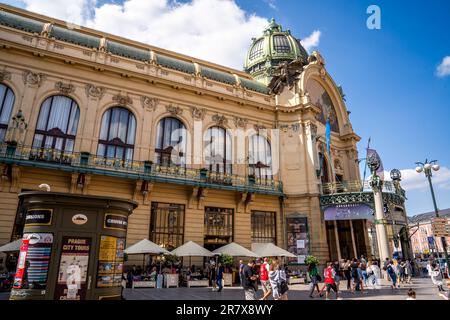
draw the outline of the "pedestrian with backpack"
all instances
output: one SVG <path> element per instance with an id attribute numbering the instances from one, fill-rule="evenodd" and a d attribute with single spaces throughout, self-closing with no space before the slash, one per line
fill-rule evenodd
<path id="1" fill-rule="evenodd" d="M 391 259 L 388 264 L 386 268 L 386 271 L 392 282 L 392 287 L 393 289 L 397 288 L 397 277 L 396 272 L 393 265 L 393 261 Z"/>
<path id="2" fill-rule="evenodd" d="M 337 301 L 339 299 L 338 295 L 338 291 L 335 280 L 336 273 L 334 268 L 332 266 L 332 262 L 328 262 L 326 267 L 324 271 L 324 281 L 326 285 L 326 300 L 329 300 L 329 296 L 331 289 L 335 292 Z"/>
<path id="3" fill-rule="evenodd" d="M 286 273 L 283 268 L 281 268 L 277 260 L 272 262 L 270 266 L 269 277 L 273 295 L 274 300 L 288 300 L 287 294 L 289 289 L 287 283 L 287 278 Z"/>

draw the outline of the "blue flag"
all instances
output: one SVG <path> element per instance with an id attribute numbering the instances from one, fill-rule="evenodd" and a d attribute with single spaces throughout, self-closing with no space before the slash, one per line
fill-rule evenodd
<path id="1" fill-rule="evenodd" d="M 326 124 L 326 129 L 325 133 L 326 139 L 326 146 L 328 154 L 330 154 L 330 150 L 331 132 L 331 126 L 329 120 L 330 119 L 327 119 Z"/>

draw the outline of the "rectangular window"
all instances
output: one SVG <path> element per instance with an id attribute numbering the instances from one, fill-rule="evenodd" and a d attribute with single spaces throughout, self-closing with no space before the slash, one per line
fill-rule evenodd
<path id="1" fill-rule="evenodd" d="M 272 243 L 276 244 L 276 216 L 275 212 L 256 211 L 252 211 L 251 218 L 252 242 L 255 243 Z"/>
<path id="2" fill-rule="evenodd" d="M 224 208 L 206 207 L 205 210 L 205 244 L 211 244 L 215 243 L 218 244 L 222 243 L 225 244 L 233 241 L 233 209 Z"/>
<path id="3" fill-rule="evenodd" d="M 151 210 L 150 233 L 150 239 L 157 244 L 162 246 L 166 249 L 170 251 L 183 244 L 184 228 L 184 219 L 185 209 L 184 205 L 164 203 L 152 202 Z"/>

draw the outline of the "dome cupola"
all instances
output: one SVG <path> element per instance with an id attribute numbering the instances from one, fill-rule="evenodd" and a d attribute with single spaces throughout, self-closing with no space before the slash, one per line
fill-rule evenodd
<path id="1" fill-rule="evenodd" d="M 307 63 L 308 54 L 301 44 L 299 39 L 297 39 L 291 35 L 290 30 L 283 30 L 281 25 L 277 24 L 273 18 L 265 29 L 261 37 L 252 39 L 253 41 L 248 51 L 243 69 L 248 73 L 252 75 L 254 79 L 267 85 L 270 81 L 273 74 L 273 70 L 282 62 L 288 62 L 299 59 Z"/>

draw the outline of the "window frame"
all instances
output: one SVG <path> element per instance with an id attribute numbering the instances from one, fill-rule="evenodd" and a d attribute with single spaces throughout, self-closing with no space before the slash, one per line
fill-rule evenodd
<path id="1" fill-rule="evenodd" d="M 170 246 L 168 250 L 172 250 L 184 243 L 184 238 L 186 215 L 186 206 L 182 204 L 159 202 L 152 202 L 150 208 L 151 212 L 149 230 L 149 237 L 154 242 L 158 244 L 162 241 L 164 243 L 172 241 L 175 245 Z M 176 205 L 177 221 L 179 222 L 175 228 L 171 228 L 168 221 L 170 213 L 170 207 L 175 207 Z M 157 229 L 162 227 L 163 231 Z M 172 232 L 175 230 L 179 232 Z M 158 226 L 161 224 L 162 222 L 162 226 Z"/>
<path id="2" fill-rule="evenodd" d="M 177 130 L 184 129 L 187 133 L 187 128 L 181 120 L 175 117 L 167 116 L 159 120 L 157 124 L 156 129 L 155 154 L 156 161 L 155 161 L 158 165 L 169 166 L 181 166 L 183 165 L 173 163 L 172 158 L 172 151 L 175 147 L 171 145 L 164 149 L 158 148 L 159 145 L 164 146 L 164 143 L 166 131 L 166 125 L 168 125 L 168 120 L 174 121 L 178 122 L 178 128 L 174 129 Z M 177 155 L 181 158 L 184 158 L 184 167 L 186 162 L 186 152 L 179 151 Z M 160 126 L 162 126 L 161 131 L 162 129 L 162 134 L 159 142 L 158 137 Z M 187 152 L 187 138 L 184 142 L 184 148 Z M 179 141 L 175 145 L 179 144 L 182 140 L 180 135 Z M 171 134 L 175 131 L 172 130 L 170 134 Z M 163 160 L 169 160 L 166 162 Z"/>
<path id="3" fill-rule="evenodd" d="M 0 83 L 0 86 L 4 86 L 5 90 L 3 96 L 1 100 L 0 109 L 0 116 L 4 111 L 6 98 L 9 92 L 11 93 L 13 97 L 9 116 L 7 122 L 5 123 L 0 122 L 0 130 L 4 130 L 5 133 L 3 139 L 0 134 L 0 141 L 4 141 L 6 137 L 9 124 L 10 120 L 11 122 L 12 113 L 14 109 L 15 101 L 16 99 L 14 91 L 7 85 L 3 83 Z"/>
<path id="4" fill-rule="evenodd" d="M 251 210 L 251 231 L 252 229 L 251 239 L 252 243 L 264 243 L 271 242 L 267 239 L 272 239 L 272 243 L 276 245 L 277 243 L 277 229 L 276 212 L 271 211 Z M 270 229 L 265 230 L 264 226 L 270 226 Z M 257 229 L 261 227 L 263 228 L 259 230 L 259 233 Z M 258 219 L 263 220 L 258 222 L 257 221 Z"/>

